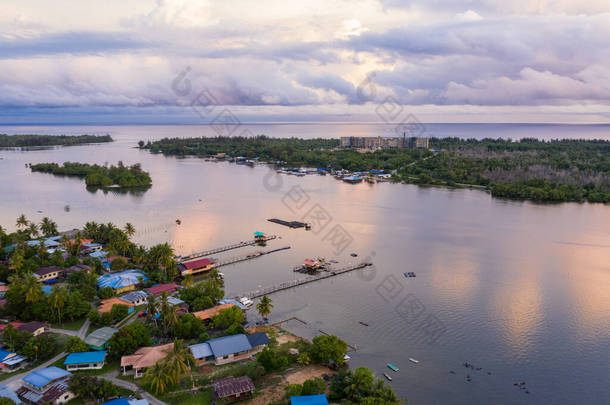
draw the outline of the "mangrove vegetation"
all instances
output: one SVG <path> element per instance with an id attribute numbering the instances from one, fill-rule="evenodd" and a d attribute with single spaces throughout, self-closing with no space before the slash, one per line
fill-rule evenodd
<path id="1" fill-rule="evenodd" d="M 87 187 L 119 187 L 123 188 L 134 187 L 147 187 L 151 186 L 152 182 L 150 175 L 146 172 L 142 170 L 140 164 L 136 164 L 129 166 L 125 166 L 120 160 L 117 166 L 112 165 L 110 166 L 91 165 L 84 163 L 70 162 L 66 162 L 61 165 L 54 163 L 47 163 L 31 164 L 30 167 L 33 172 L 41 172 L 64 176 L 73 176 L 85 179 Z"/>
<path id="2" fill-rule="evenodd" d="M 76 136 L 62 135 L 38 135 L 34 134 L 28 135 L 12 135 L 0 134 L 0 147 L 33 147 L 56 146 L 69 146 L 92 143 L 99 143 L 112 142 L 113 140 L 110 135 L 80 135 Z"/>

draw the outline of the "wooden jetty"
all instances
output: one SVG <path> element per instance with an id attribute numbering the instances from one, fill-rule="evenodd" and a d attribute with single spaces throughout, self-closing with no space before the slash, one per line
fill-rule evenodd
<path id="1" fill-rule="evenodd" d="M 216 248 L 194 253 L 184 256 L 178 256 L 175 258 L 179 261 L 186 261 L 215 254 L 226 251 L 244 247 L 252 246 L 260 242 L 264 242 L 272 240 L 278 237 L 275 235 L 265 236 L 264 240 L 255 239 L 247 241 L 243 241 L 225 246 Z"/>
<path id="2" fill-rule="evenodd" d="M 247 297 L 251 299 L 261 297 L 264 295 L 269 295 L 276 292 L 292 288 L 313 282 L 346 273 L 372 265 L 372 262 L 362 262 L 357 264 L 352 265 L 336 270 L 331 268 L 314 275 L 293 280 L 246 293 L 243 294 L 235 298 L 243 297 Z"/>
<path id="3" fill-rule="evenodd" d="M 241 256 L 234 257 L 219 261 L 215 264 L 214 268 L 218 268 L 224 266 L 236 263 L 243 261 L 250 260 L 262 256 L 276 252 L 284 250 L 290 249 L 290 246 L 286 246 L 284 247 L 267 251 L 259 251 L 251 253 Z"/>

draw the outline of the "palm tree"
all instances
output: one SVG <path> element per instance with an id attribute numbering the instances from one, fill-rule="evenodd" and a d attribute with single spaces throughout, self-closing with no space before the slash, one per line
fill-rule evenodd
<path id="1" fill-rule="evenodd" d="M 24 228 L 28 226 L 29 222 L 25 216 L 26 215 L 22 214 L 17 218 L 16 223 L 17 228 Z"/>
<path id="2" fill-rule="evenodd" d="M 43 294 L 42 287 L 38 282 L 35 276 L 31 275 L 25 275 L 22 280 L 25 293 L 25 299 L 26 303 L 31 303 L 39 301 Z"/>
<path id="3" fill-rule="evenodd" d="M 257 310 L 264 320 L 268 317 L 267 316 L 271 314 L 271 310 L 273 307 L 272 300 L 266 295 L 264 295 L 256 306 Z"/>
<path id="4" fill-rule="evenodd" d="M 44 236 L 47 237 L 58 235 L 57 224 L 49 218 L 48 217 L 44 217 L 41 222 L 40 227 L 41 230 Z"/>
<path id="5" fill-rule="evenodd" d="M 129 222 L 128 221 L 125 225 L 124 230 L 125 234 L 129 237 L 132 237 L 135 233 L 135 229 L 133 225 Z"/>
<path id="6" fill-rule="evenodd" d="M 60 324 L 62 320 L 62 312 L 68 299 L 68 293 L 66 287 L 62 286 L 63 287 L 55 287 L 49 297 L 50 299 L 51 306 L 57 313 L 57 320 Z"/>
<path id="7" fill-rule="evenodd" d="M 174 268 L 176 264 L 174 259 L 175 255 L 173 248 L 167 243 L 163 243 L 152 247 L 149 252 L 150 258 L 152 262 L 162 270 L 165 274 L 166 279 L 170 270 Z"/>
<path id="8" fill-rule="evenodd" d="M 193 285 L 195 281 L 193 276 L 191 275 L 186 275 L 182 281 L 181 283 L 183 287 L 189 288 Z"/>
<path id="9" fill-rule="evenodd" d="M 144 382 L 150 385 L 157 395 L 163 394 L 172 381 L 172 377 L 169 368 L 162 362 L 158 362 L 146 370 L 144 377 Z"/>
<path id="10" fill-rule="evenodd" d="M 158 311 L 158 305 L 154 296 L 155 295 L 151 295 L 147 297 L 146 311 L 147 313 L 150 318 L 150 319 L 154 321 L 156 326 L 156 319 L 155 317 Z"/>
<path id="11" fill-rule="evenodd" d="M 220 275 L 217 269 L 212 269 L 209 274 L 209 279 L 211 280 L 213 288 L 215 289 L 224 287 L 224 279 Z"/>
<path id="12" fill-rule="evenodd" d="M 165 350 L 168 354 L 164 360 L 165 365 L 168 367 L 168 372 L 171 376 L 172 379 L 175 384 L 179 383 L 183 375 L 190 374 L 193 386 L 194 388 L 194 382 L 192 377 L 192 373 L 190 365 L 195 362 L 193 355 L 188 347 L 184 347 L 182 339 L 175 339 L 172 349 Z"/>
<path id="13" fill-rule="evenodd" d="M 31 222 L 28 225 L 27 231 L 29 234 L 31 239 L 32 238 L 37 238 L 40 234 L 38 227 L 35 223 Z"/>
<path id="14" fill-rule="evenodd" d="M 18 271 L 23 267 L 24 263 L 24 254 L 23 250 L 20 246 L 19 248 L 15 249 L 9 260 L 9 268 L 12 270 Z"/>
<path id="15" fill-rule="evenodd" d="M 99 239 L 99 226 L 96 222 L 92 221 L 86 223 L 83 229 L 86 237 L 96 240 Z"/>

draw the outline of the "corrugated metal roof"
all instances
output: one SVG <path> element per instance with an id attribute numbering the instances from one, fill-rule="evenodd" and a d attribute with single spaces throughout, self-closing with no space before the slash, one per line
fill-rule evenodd
<path id="1" fill-rule="evenodd" d="M 305 396 L 291 397 L 291 405 L 328 405 L 328 401 L 325 395 L 311 395 L 309 396 Z"/>
<path id="2" fill-rule="evenodd" d="M 186 269 L 189 270 L 201 268 L 209 265 L 213 263 L 215 263 L 210 259 L 206 258 L 201 259 L 196 260 L 192 261 L 179 263 Z"/>
<path id="3" fill-rule="evenodd" d="M 27 357 L 19 355 L 12 357 L 2 362 L 4 364 L 9 366 L 17 364 L 27 360 Z"/>
<path id="4" fill-rule="evenodd" d="M 84 352 L 72 353 L 68 355 L 64 362 L 64 365 L 75 364 L 92 363 L 96 363 L 103 362 L 106 356 L 107 352 L 105 351 L 91 351 L 89 352 Z"/>
<path id="5" fill-rule="evenodd" d="M 116 289 L 139 284 L 143 281 L 148 280 L 147 276 L 142 272 L 138 270 L 132 269 L 131 270 L 127 270 L 117 273 L 103 275 L 99 277 L 97 283 L 99 288 L 108 287 Z"/>
<path id="6" fill-rule="evenodd" d="M 53 366 L 50 367 L 34 371 L 23 378 L 23 381 L 28 383 L 36 387 L 41 388 L 51 382 L 71 375 L 71 373 L 58 367 Z"/>
<path id="7" fill-rule="evenodd" d="M 213 353 L 209 344 L 205 342 L 189 346 L 189 348 L 195 359 L 202 359 L 213 355 Z"/>
<path id="8" fill-rule="evenodd" d="M 178 284 L 172 283 L 167 283 L 169 284 L 164 284 L 154 285 L 146 290 L 151 294 L 159 294 L 163 292 L 170 292 L 174 290 L 179 287 Z"/>
<path id="9" fill-rule="evenodd" d="M 6 359 L 6 358 L 10 356 L 14 356 L 16 354 L 13 352 L 11 352 L 4 349 L 0 348 L 0 362 L 1 362 Z"/>
<path id="10" fill-rule="evenodd" d="M 149 296 L 148 295 L 147 293 L 143 291 L 133 291 L 131 292 L 126 294 L 119 297 L 121 299 L 133 303 L 140 300 L 145 299 Z"/>
<path id="11" fill-rule="evenodd" d="M 239 352 L 246 351 L 252 349 L 250 342 L 244 334 L 238 334 L 236 335 L 227 336 L 209 340 L 210 341 L 205 342 L 210 345 L 212 351 L 215 357 L 220 357 Z"/>
<path id="12" fill-rule="evenodd" d="M 262 332 L 258 332 L 248 335 L 246 335 L 248 340 L 252 346 L 253 347 L 259 346 L 262 345 L 269 343 L 269 339 L 266 333 Z"/>
<path id="13" fill-rule="evenodd" d="M 85 339 L 85 343 L 90 346 L 97 347 L 102 347 L 118 330 L 118 329 L 107 327 L 103 327 L 96 330 L 89 334 Z"/>
<path id="14" fill-rule="evenodd" d="M 231 377 L 218 380 L 213 384 L 214 390 L 220 399 L 221 398 L 253 391 L 255 390 L 255 386 L 250 378 L 246 376 L 238 377 L 235 378 Z"/>

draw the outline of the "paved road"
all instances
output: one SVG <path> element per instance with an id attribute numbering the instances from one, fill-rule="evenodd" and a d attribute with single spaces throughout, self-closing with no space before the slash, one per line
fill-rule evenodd
<path id="1" fill-rule="evenodd" d="M 128 389 L 137 393 L 149 401 L 150 404 L 155 405 L 167 405 L 166 403 L 158 399 L 146 391 L 145 391 L 137 385 L 128 381 L 116 378 L 118 374 L 117 370 L 113 371 L 113 372 L 101 375 L 100 377 L 108 380 L 118 386 Z"/>
<path id="2" fill-rule="evenodd" d="M 67 355 L 67 352 L 62 352 L 51 359 L 35 368 L 23 373 L 14 375 L 2 381 L 2 384 L 9 386 L 10 389 L 16 390 L 21 384 L 21 379 L 31 372 L 47 367 Z"/>
<path id="3" fill-rule="evenodd" d="M 50 328 L 50 332 L 66 335 L 71 336 L 76 336 L 84 340 L 85 336 L 91 322 L 87 319 L 83 324 L 80 329 L 76 331 L 74 330 Z"/>

